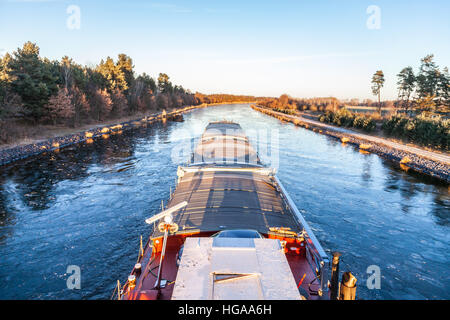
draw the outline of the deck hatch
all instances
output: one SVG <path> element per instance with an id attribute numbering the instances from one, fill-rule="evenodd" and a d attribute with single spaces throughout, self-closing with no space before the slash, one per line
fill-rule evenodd
<path id="1" fill-rule="evenodd" d="M 198 300 L 213 299 L 269 299 L 273 300 L 280 299 L 300 299 L 300 295 L 285 255 L 281 248 L 279 240 L 273 239 L 220 238 L 202 237 L 198 238 L 188 237 L 185 242 L 182 256 L 175 283 L 172 299 Z"/>
<path id="2" fill-rule="evenodd" d="M 252 249 L 256 248 L 254 243 L 253 238 L 225 238 L 215 237 L 212 245 L 213 249 L 222 248 L 245 248 Z"/>

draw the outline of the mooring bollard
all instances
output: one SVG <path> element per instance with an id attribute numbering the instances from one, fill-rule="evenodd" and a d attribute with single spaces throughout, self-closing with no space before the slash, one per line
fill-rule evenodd
<path id="1" fill-rule="evenodd" d="M 345 272 L 342 277 L 342 280 L 340 288 L 340 300 L 355 300 L 356 294 L 356 283 L 357 279 L 350 273 L 352 272 Z"/>

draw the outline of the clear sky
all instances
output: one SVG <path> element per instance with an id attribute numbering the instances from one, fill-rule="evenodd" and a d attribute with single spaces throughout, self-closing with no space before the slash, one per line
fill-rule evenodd
<path id="1" fill-rule="evenodd" d="M 107 56 L 115 57 L 120 53 L 125 53 L 132 57 L 137 73 L 145 72 L 155 77 L 160 71 L 169 74 L 173 83 L 179 84 L 188 89 L 205 93 L 229 93 L 265 96 L 278 96 L 284 93 L 297 97 L 334 96 L 340 98 L 372 98 L 370 83 L 372 73 L 381 68 L 387 78 L 381 98 L 391 99 L 396 97 L 396 74 L 404 67 L 410 65 L 417 70 L 421 58 L 432 52 L 439 67 L 450 66 L 450 1 L 381 0 L 249 1 L 242 0 L 206 1 L 138 1 L 0 0 L 0 54 L 13 51 L 27 41 L 36 42 L 41 49 L 41 55 L 56 59 L 69 54 L 77 63 L 94 65 Z M 80 19 L 76 20 L 76 11 L 66 12 L 71 5 L 79 7 Z M 379 10 L 379 16 L 369 8 L 375 5 Z"/>

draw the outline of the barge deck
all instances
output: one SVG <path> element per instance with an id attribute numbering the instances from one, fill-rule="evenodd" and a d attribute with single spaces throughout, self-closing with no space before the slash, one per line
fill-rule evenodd
<path id="1" fill-rule="evenodd" d="M 329 299 L 329 259 L 319 242 L 278 179 L 274 170 L 263 165 L 239 124 L 228 122 L 215 122 L 208 125 L 191 157 L 191 164 L 178 168 L 177 186 L 161 216 L 167 222 L 161 222 L 157 225 L 159 215 L 149 219 L 154 229 L 146 245 L 141 248 L 138 261 L 123 288 L 119 288 L 119 299 L 222 299 L 229 296 L 245 299 L 295 299 L 294 289 L 300 299 Z M 247 238 L 232 234 L 256 232 L 259 236 Z M 196 286 L 189 282 L 190 276 L 198 280 Z M 279 277 L 279 281 L 269 281 Z M 226 286 L 222 284 L 225 278 Z"/>

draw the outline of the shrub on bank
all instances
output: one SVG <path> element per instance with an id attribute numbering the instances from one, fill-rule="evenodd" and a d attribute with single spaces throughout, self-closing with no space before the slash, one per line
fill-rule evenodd
<path id="1" fill-rule="evenodd" d="M 395 114 L 384 120 L 382 126 L 384 133 L 388 136 L 405 139 L 414 143 L 446 150 L 450 150 L 450 119 L 444 119 L 438 115 L 430 115 L 423 112 L 421 115 L 412 118 L 404 115 Z M 358 128 L 368 132 L 373 131 L 376 127 L 376 118 L 372 116 L 355 114 L 344 108 L 334 112 L 329 110 L 322 114 L 318 119 L 322 122 L 333 124 L 339 126 Z"/>
<path id="2" fill-rule="evenodd" d="M 290 115 L 295 115 L 296 113 L 296 111 L 292 109 L 286 108 L 274 108 L 274 112 L 275 111 L 283 113 Z"/>
<path id="3" fill-rule="evenodd" d="M 450 119 L 442 119 L 441 116 L 422 114 L 414 118 L 410 118 L 402 115 L 393 115 L 384 122 L 382 127 L 385 134 L 390 136 L 408 139 L 412 142 L 428 146 L 440 148 L 446 150 L 450 149 Z"/>
<path id="4" fill-rule="evenodd" d="M 361 129 L 365 131 L 370 132 L 374 130 L 376 126 L 375 120 L 371 116 L 355 114 L 351 112 L 345 108 L 334 111 L 328 110 L 318 118 L 322 122 L 334 124 L 339 126 L 352 127 Z"/>
<path id="5" fill-rule="evenodd" d="M 353 123 L 353 127 L 361 129 L 366 131 L 369 132 L 373 131 L 376 127 L 376 123 L 374 119 L 371 117 L 367 116 L 363 116 L 357 115 L 354 119 Z"/>
<path id="6" fill-rule="evenodd" d="M 353 120 L 354 122 L 355 115 L 348 110 L 344 108 L 343 108 L 341 109 L 340 109 L 336 112 L 334 112 L 333 122 L 339 126 L 351 127 L 353 124 Z"/>

